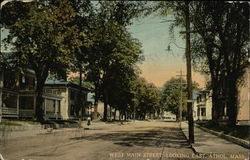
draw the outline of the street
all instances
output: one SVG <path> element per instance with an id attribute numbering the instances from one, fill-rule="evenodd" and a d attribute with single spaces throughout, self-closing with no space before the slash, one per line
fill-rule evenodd
<path id="1" fill-rule="evenodd" d="M 31 137 L 19 138 L 8 140 L 5 144 L 1 144 L 0 152 L 5 160 L 82 160 L 141 160 L 180 159 L 184 159 L 193 155 L 193 151 L 189 146 L 181 130 L 180 130 L 178 122 L 149 121 L 138 121 L 135 123 L 130 123 L 125 125 L 115 124 L 107 124 L 94 127 L 90 126 L 89 129 L 64 129 L 60 131 L 54 131 Z"/>

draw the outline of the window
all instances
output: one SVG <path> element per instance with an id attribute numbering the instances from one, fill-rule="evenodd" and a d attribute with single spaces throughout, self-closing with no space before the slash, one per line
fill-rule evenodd
<path id="1" fill-rule="evenodd" d="M 60 100 L 57 100 L 57 113 L 60 114 L 60 106 L 61 108 L 60 104 Z"/>
<path id="2" fill-rule="evenodd" d="M 8 93 L 3 93 L 2 97 L 3 103 L 3 107 L 10 108 L 17 108 L 17 95 Z"/>
<path id="3" fill-rule="evenodd" d="M 197 103 L 201 102 L 201 98 L 199 94 L 197 97 Z"/>
<path id="4" fill-rule="evenodd" d="M 52 89 L 46 89 L 45 92 L 46 93 L 52 94 Z"/>
<path id="5" fill-rule="evenodd" d="M 19 99 L 19 103 L 20 109 L 34 109 L 34 97 L 32 96 L 20 96 Z"/>
<path id="6" fill-rule="evenodd" d="M 58 89 L 53 89 L 52 92 L 53 94 L 57 95 L 58 93 Z"/>
<path id="7" fill-rule="evenodd" d="M 4 83 L 3 81 L 4 85 L 3 83 L 4 88 L 12 89 L 16 89 L 17 85 L 17 78 L 15 72 L 11 71 L 5 71 L 4 74 Z"/>
<path id="8" fill-rule="evenodd" d="M 55 106 L 55 100 L 50 99 L 46 99 L 45 105 L 46 109 L 46 113 L 55 113 L 55 108 L 56 104 Z"/>
<path id="9" fill-rule="evenodd" d="M 70 108 L 70 115 L 75 115 L 75 105 L 71 105 Z"/>
<path id="10" fill-rule="evenodd" d="M 206 116 L 206 108 L 201 108 L 201 116 Z"/>

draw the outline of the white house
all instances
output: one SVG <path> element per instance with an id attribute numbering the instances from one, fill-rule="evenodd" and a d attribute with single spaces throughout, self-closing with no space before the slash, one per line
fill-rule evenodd
<path id="1" fill-rule="evenodd" d="M 194 119 L 195 121 L 204 120 L 211 120 L 212 118 L 212 102 L 211 91 L 207 90 L 200 90 L 202 91 L 197 91 L 193 93 L 193 108 L 194 114 L 193 112 Z"/>

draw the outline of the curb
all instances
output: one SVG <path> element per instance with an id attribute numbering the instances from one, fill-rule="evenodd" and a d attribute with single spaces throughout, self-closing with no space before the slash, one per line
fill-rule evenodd
<path id="1" fill-rule="evenodd" d="M 187 136 L 184 132 L 181 126 L 181 121 L 180 123 L 180 128 L 182 132 L 190 147 L 191 148 L 195 155 L 199 155 L 200 153 L 196 151 L 192 144 L 189 144 L 189 141 Z"/>
<path id="2" fill-rule="evenodd" d="M 245 148 L 250 149 L 250 144 L 249 142 L 235 137 L 228 135 L 225 134 L 221 132 L 217 132 L 212 130 L 210 130 L 206 128 L 204 128 L 198 125 L 195 126 L 203 130 L 204 131 L 208 132 L 214 135 L 229 141 L 233 143 L 237 144 Z"/>

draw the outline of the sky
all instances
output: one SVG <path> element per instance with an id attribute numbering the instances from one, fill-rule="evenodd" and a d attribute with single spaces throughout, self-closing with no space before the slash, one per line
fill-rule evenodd
<path id="1" fill-rule="evenodd" d="M 154 15 L 150 16 L 146 17 L 135 20 L 133 24 L 128 27 L 129 32 L 131 33 L 133 37 L 138 39 L 142 45 L 143 54 L 146 59 L 139 66 L 142 72 L 141 76 L 145 78 L 148 82 L 153 83 L 158 87 L 161 87 L 167 81 L 173 77 L 180 75 L 181 69 L 184 74 L 186 73 L 186 66 L 185 59 L 184 55 L 185 49 L 177 48 L 180 47 L 185 48 L 185 40 L 180 37 L 179 33 L 181 29 L 176 27 L 174 37 L 169 33 L 170 22 L 164 22 L 167 18 Z M 200 84 L 200 87 L 204 88 L 205 81 L 204 77 L 200 74 L 196 72 L 192 72 L 192 79 Z M 171 49 L 169 52 L 167 49 L 169 44 Z M 178 47 L 175 46 L 178 45 Z"/>

